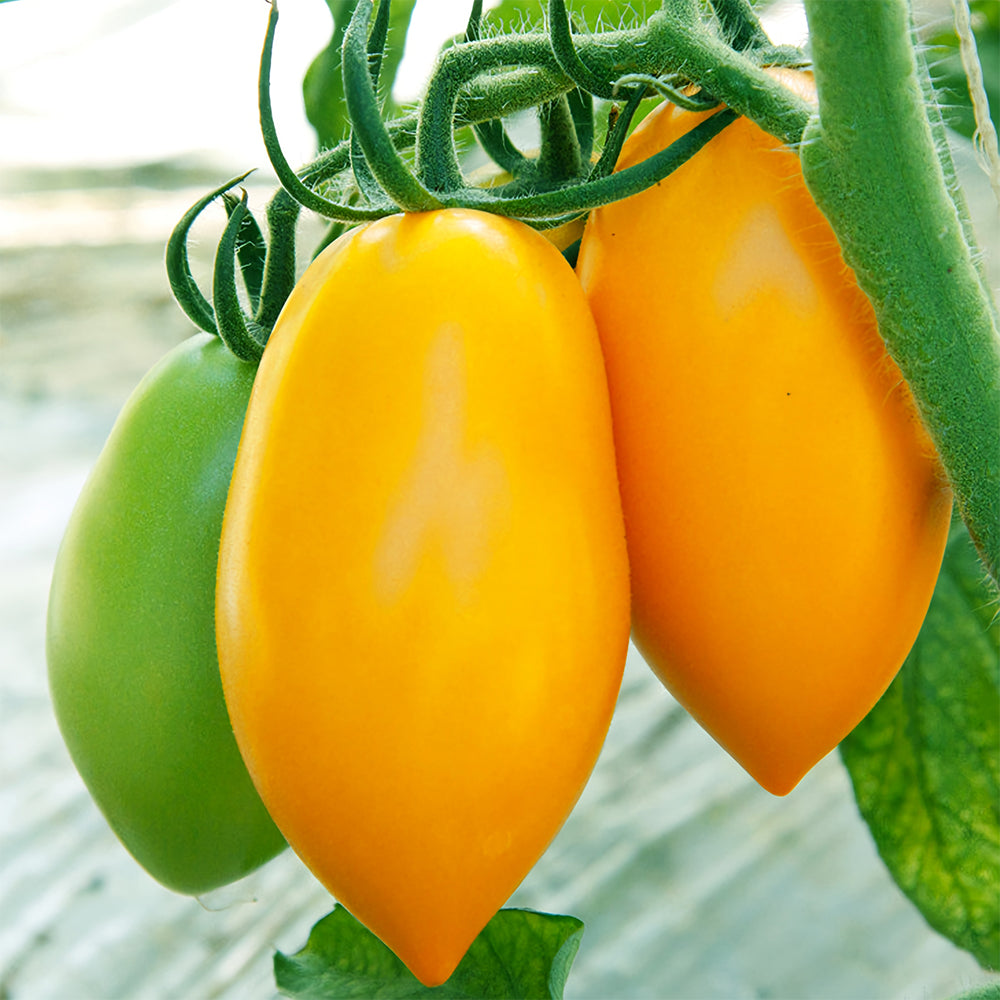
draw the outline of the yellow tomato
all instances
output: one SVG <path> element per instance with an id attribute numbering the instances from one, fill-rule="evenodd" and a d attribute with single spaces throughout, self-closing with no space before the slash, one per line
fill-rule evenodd
<path id="1" fill-rule="evenodd" d="M 654 189 L 591 213 L 576 267 L 597 322 L 607 366 L 632 577 L 633 639 L 662 681 L 715 738 L 768 790 L 784 795 L 861 720 L 889 684 L 917 635 L 931 596 L 948 531 L 951 497 L 900 372 L 885 353 L 871 308 L 841 258 L 835 237 L 805 189 L 796 155 L 743 118 Z M 625 145 L 619 170 L 662 149 L 705 117 L 664 106 L 649 115 Z"/>
<path id="2" fill-rule="evenodd" d="M 224 520 L 217 594 L 218 647 L 225 694 L 240 749 L 268 810 L 302 860 L 346 907 L 389 945 L 425 984 L 441 983 L 550 842 L 580 794 L 602 745 L 621 679 L 629 632 L 628 571 L 605 377 L 596 330 L 573 272 L 549 242 L 519 223 L 471 211 L 454 210 L 388 218 L 345 235 L 316 259 L 286 304 L 259 367 Z"/>

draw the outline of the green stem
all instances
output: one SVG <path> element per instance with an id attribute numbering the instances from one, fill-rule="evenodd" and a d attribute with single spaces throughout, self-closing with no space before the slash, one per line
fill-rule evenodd
<path id="1" fill-rule="evenodd" d="M 951 197 L 927 115 L 905 0 L 839 0 L 806 0 L 819 98 L 819 117 L 810 124 L 802 151 L 803 170 L 812 193 L 833 226 L 846 259 L 873 304 L 888 349 L 909 384 L 955 492 L 957 504 L 990 574 L 997 580 L 1000 567 L 1000 343 L 993 304 L 980 277 L 959 211 Z"/>
<path id="2" fill-rule="evenodd" d="M 548 17 L 551 48 L 562 71 L 581 88 L 597 97 L 608 100 L 614 100 L 616 96 L 613 87 L 613 78 L 603 78 L 594 72 L 581 58 L 573 41 L 571 23 L 565 0 L 549 0 Z"/>
<path id="3" fill-rule="evenodd" d="M 264 265 L 263 280 L 255 321 L 269 333 L 296 281 L 296 229 L 301 207 L 284 188 L 279 188 L 269 203 L 266 210 L 269 239 Z"/>
<path id="4" fill-rule="evenodd" d="M 595 36 L 578 35 L 571 38 L 575 53 L 595 80 L 617 81 L 628 73 L 675 77 L 697 84 L 711 95 L 789 144 L 799 143 L 811 111 L 806 103 L 769 75 L 750 56 L 736 52 L 699 20 L 694 4 L 673 0 L 638 29 L 603 32 Z M 418 162 L 435 165 L 442 154 L 440 138 L 453 116 L 461 124 L 503 117 L 550 100 L 576 86 L 560 67 L 546 35 L 530 33 L 456 45 L 443 53 L 422 110 L 418 140 Z M 455 169 L 448 163 L 440 171 L 441 189 L 447 190 Z M 515 66 L 530 68 L 505 73 L 494 79 L 482 75 L 490 71 Z"/>
<path id="5" fill-rule="evenodd" d="M 539 108 L 539 117 L 541 129 L 541 142 L 537 165 L 540 177 L 546 181 L 561 181 L 579 177 L 583 170 L 579 140 L 567 97 L 563 95 L 555 101 L 548 102 Z"/>
<path id="6" fill-rule="evenodd" d="M 244 314 L 238 298 L 235 276 L 237 242 L 247 211 L 247 194 L 244 189 L 241 200 L 234 206 L 217 249 L 213 278 L 213 299 L 219 335 L 232 353 L 241 360 L 257 364 L 262 354 L 266 334 L 258 325 Z"/>
<path id="7" fill-rule="evenodd" d="M 193 224 L 204 209 L 214 200 L 246 178 L 252 171 L 247 172 L 226 182 L 197 201 L 182 217 L 172 232 L 166 247 L 165 262 L 170 287 L 178 303 L 187 316 L 199 327 L 209 333 L 218 334 L 215 315 L 212 306 L 201 292 L 191 273 L 187 249 L 188 235 Z"/>
<path id="8" fill-rule="evenodd" d="M 473 125 L 473 131 L 482 148 L 498 166 L 510 173 L 512 177 L 516 176 L 526 168 L 533 169 L 530 159 L 523 154 L 510 139 L 501 121 L 492 120 Z M 466 28 L 464 42 L 478 41 L 481 36 L 482 0 L 474 0 Z"/>
<path id="9" fill-rule="evenodd" d="M 262 138 L 271 163 L 283 188 L 294 195 L 296 202 L 325 217 L 352 222 L 371 221 L 389 214 L 387 210 L 357 208 L 329 201 L 306 186 L 287 162 L 277 137 L 270 97 L 270 74 L 274 36 L 278 18 L 277 3 L 272 3 L 264 45 L 262 50 L 258 83 L 258 100 Z M 369 88 L 371 83 L 367 67 L 367 51 L 362 47 L 363 70 L 365 81 Z M 349 158 L 350 142 L 338 144 L 334 152 L 338 154 L 343 147 Z M 324 156 L 319 159 L 326 162 L 328 158 Z"/>
<path id="10" fill-rule="evenodd" d="M 557 99 L 573 84 L 561 75 L 545 34 L 527 34 L 520 36 L 461 43 L 446 50 L 440 56 L 421 109 L 417 134 L 417 171 L 429 188 L 435 191 L 450 191 L 462 187 L 463 181 L 453 137 L 460 91 L 477 77 L 510 66 L 530 66 L 533 70 L 516 81 L 521 86 L 514 91 L 520 99 L 518 109 L 544 103 L 535 99 L 536 67 L 547 71 L 560 81 L 550 99 Z M 508 112 L 507 108 L 495 114 L 477 109 L 479 120 L 504 117 Z"/>
<path id="11" fill-rule="evenodd" d="M 724 35 L 732 46 L 740 51 L 756 47 L 761 48 L 769 45 L 770 41 L 748 0 L 709 0 L 718 18 Z"/>
<path id="12" fill-rule="evenodd" d="M 603 149 L 597 162 L 590 171 L 590 178 L 593 180 L 610 175 L 614 169 L 628 133 L 632 121 L 645 93 L 645 86 L 638 86 L 633 88 L 623 110 L 618 111 L 616 106 L 612 107 L 608 122 L 608 128 Z"/>
<path id="13" fill-rule="evenodd" d="M 669 146 L 637 164 L 608 176 L 592 177 L 585 182 L 535 194 L 508 197 L 469 187 L 447 197 L 448 206 L 477 208 L 481 206 L 492 213 L 524 219 L 553 219 L 563 215 L 574 216 L 612 201 L 620 200 L 648 189 L 677 169 L 737 117 L 731 110 L 724 109 L 699 124 Z"/>
<path id="14" fill-rule="evenodd" d="M 751 59 L 733 50 L 699 21 L 671 6 L 652 16 L 647 26 L 654 32 L 653 43 L 655 49 L 671 53 L 670 63 L 659 70 L 659 75 L 677 74 L 695 83 L 724 104 L 758 124 L 766 131 L 792 146 L 799 142 L 809 118 L 810 110 L 807 104 L 774 79 Z M 648 72 L 648 70 L 630 68 L 629 72 Z"/>
<path id="15" fill-rule="evenodd" d="M 577 87 L 567 93 L 567 98 L 577 138 L 582 163 L 589 163 L 593 151 L 594 137 L 594 116 L 593 99 L 590 94 Z"/>
<path id="16" fill-rule="evenodd" d="M 349 116 L 371 172 L 395 204 L 406 211 L 423 211 L 440 208 L 441 204 L 410 171 L 397 153 L 390 135 L 382 121 L 381 111 L 369 68 L 368 29 L 372 11 L 372 0 L 359 0 L 344 38 L 342 66 L 345 98 Z"/>
<path id="17" fill-rule="evenodd" d="M 252 310 L 256 311 L 259 305 L 267 248 L 262 232 L 252 213 L 246 208 L 236 242 L 236 252 L 250 305 Z M 241 200 L 228 193 L 224 193 L 222 197 L 229 218 Z"/>

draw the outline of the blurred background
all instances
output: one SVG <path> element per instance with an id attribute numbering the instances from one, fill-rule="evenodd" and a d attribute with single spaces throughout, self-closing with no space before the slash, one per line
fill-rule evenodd
<path id="1" fill-rule="evenodd" d="M 44 608 L 54 555 L 74 500 L 126 396 L 154 361 L 194 330 L 171 298 L 162 262 L 165 239 L 182 212 L 205 191 L 252 166 L 267 167 L 257 121 L 255 74 L 269 6 L 262 0 L 16 0 L 0 4 L 0 1000 L 273 997 L 272 950 L 295 951 L 333 903 L 289 851 L 244 882 L 199 901 L 175 895 L 153 882 L 122 849 L 91 802 L 65 751 L 49 703 L 44 655 Z M 577 810 L 512 903 L 582 917 L 588 928 L 566 992 L 569 997 L 870 1000 L 936 1000 L 989 980 L 971 958 L 931 931 L 890 880 L 857 813 L 846 775 L 836 755 L 823 762 L 788 799 L 774 799 L 763 791 L 678 709 L 633 652 L 605 753 Z M 317 141 L 302 109 L 302 75 L 331 34 L 331 17 L 323 0 L 285 0 L 275 52 L 273 95 L 282 142 L 292 163 L 310 159 Z M 394 91 L 399 102 L 417 97 L 440 42 L 464 28 L 468 0 L 419 0 Z M 968 141 L 955 136 L 961 174 L 993 269 L 998 258 L 996 205 Z M 221 207 L 198 223 L 191 261 L 205 288 L 223 217 Z M 796 2 L 772 4 L 766 19 L 776 41 L 803 42 L 805 19 Z M 263 168 L 248 183 L 252 205 L 262 206 L 275 181 Z M 926 30 L 952 16 L 945 2 L 920 8 Z"/>

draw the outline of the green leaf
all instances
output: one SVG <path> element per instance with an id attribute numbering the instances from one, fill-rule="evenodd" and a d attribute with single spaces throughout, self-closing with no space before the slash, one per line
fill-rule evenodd
<path id="1" fill-rule="evenodd" d="M 402 962 L 377 938 L 338 904 L 331 913 L 314 925 L 305 948 L 292 956 L 276 953 L 274 961 L 276 983 L 281 994 L 301 1000 L 371 1000 L 406 1000 L 420 998 L 448 1000 L 553 998 L 560 999 L 583 933 L 583 923 L 576 918 L 515 909 L 500 910 L 480 933 L 450 979 L 439 987 L 425 987 L 410 973 Z"/>
<path id="2" fill-rule="evenodd" d="M 358 0 L 326 0 L 333 18 L 333 32 L 327 47 L 315 58 L 307 70 L 303 82 L 303 94 L 307 118 L 317 133 L 320 148 L 330 148 L 347 135 L 349 128 L 341 69 L 341 48 L 345 31 Z M 406 35 L 416 0 L 394 0 L 390 10 L 388 45 L 382 61 L 380 76 L 380 92 L 389 95 L 405 46 Z"/>
<path id="3" fill-rule="evenodd" d="M 986 576 L 964 526 L 954 524 L 931 606 L 918 638 L 899 675 L 869 715 L 841 745 L 841 753 L 850 774 L 860 811 L 893 878 L 933 928 L 973 955 L 985 968 L 1000 969 L 1000 625 L 997 618 L 998 593 Z"/>
<path id="4" fill-rule="evenodd" d="M 308 68 L 303 80 L 303 95 L 306 115 L 317 134 L 320 149 L 332 147 L 346 134 L 348 127 L 345 110 L 341 72 L 340 54 L 343 36 L 357 0 L 326 0 L 333 19 L 333 29 L 330 41 L 325 49 L 318 54 Z"/>

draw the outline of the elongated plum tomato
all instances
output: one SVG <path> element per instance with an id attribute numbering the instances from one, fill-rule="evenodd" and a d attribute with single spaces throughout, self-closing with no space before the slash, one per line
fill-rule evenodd
<path id="1" fill-rule="evenodd" d="M 951 497 L 901 374 L 885 353 L 871 308 L 841 258 L 833 233 L 805 189 L 796 156 L 748 120 L 741 118 L 658 187 L 590 214 L 576 267 L 598 326 L 607 367 L 632 579 L 633 639 L 657 675 L 687 709 L 766 789 L 784 795 L 861 720 L 889 684 L 917 635 L 931 596 L 948 531 Z M 628 166 L 665 147 L 705 117 L 663 106 L 649 115 L 626 143 L 618 168 Z"/>
<path id="2" fill-rule="evenodd" d="M 174 348 L 147 374 L 127 402 L 78 499 L 58 553 L 48 607 L 47 650 L 51 691 L 58 722 L 74 763 L 113 830 L 138 861 L 163 884 L 179 892 L 199 894 L 242 877 L 280 851 L 285 844 L 256 793 L 234 740 L 224 703 L 215 650 L 214 621 L 215 576 L 223 510 L 255 368 L 235 359 L 218 339 L 202 333 Z"/>
<path id="3" fill-rule="evenodd" d="M 217 601 L 217 632 L 224 691 L 238 741 L 261 796 L 292 846 L 317 877 L 427 984 L 444 982 L 481 928 L 512 892 L 559 829 L 585 784 L 605 737 L 621 679 L 629 628 L 627 556 L 615 470 L 607 388 L 596 330 L 573 271 L 545 239 L 519 223 L 472 211 L 446 210 L 388 218 L 344 235 L 315 260 L 286 303 L 261 362 L 239 451 L 223 528 Z"/>

